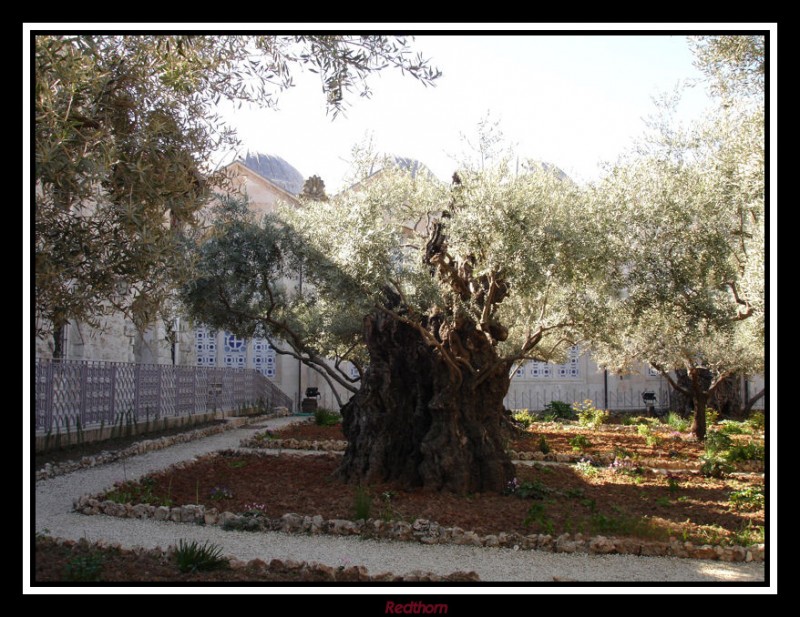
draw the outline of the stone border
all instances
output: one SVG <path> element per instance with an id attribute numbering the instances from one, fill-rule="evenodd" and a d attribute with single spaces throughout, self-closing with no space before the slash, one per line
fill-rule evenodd
<path id="1" fill-rule="evenodd" d="M 124 504 L 102 499 L 105 493 L 93 495 L 87 494 L 73 500 L 73 511 L 88 515 L 102 514 L 123 518 L 150 519 L 200 525 L 215 525 L 227 530 L 260 531 L 276 531 L 314 535 L 323 534 L 415 542 L 426 544 L 449 544 L 485 547 L 508 548 L 514 550 L 541 550 L 560 553 L 619 554 L 716 560 L 731 562 L 763 562 L 765 555 L 764 543 L 747 546 L 696 545 L 671 538 L 669 542 L 599 536 L 587 537 L 582 534 L 562 534 L 556 537 L 548 534 L 521 535 L 516 532 L 482 535 L 456 527 L 445 527 L 436 522 L 420 518 L 410 524 L 404 521 L 373 519 L 353 521 L 342 519 L 324 519 L 321 515 L 312 516 L 288 513 L 274 519 L 255 511 L 239 514 L 193 504 L 171 507 L 146 504 Z M 190 465 L 193 461 L 184 461 L 169 467 L 175 470 Z"/>
<path id="2" fill-rule="evenodd" d="M 273 449 L 277 450 L 286 449 L 291 449 L 313 451 L 338 452 L 344 452 L 348 444 L 347 440 L 306 440 L 290 438 L 285 439 L 277 438 L 259 438 L 257 435 L 264 433 L 257 433 L 256 435 L 241 440 L 240 447 L 255 449 Z"/>
<path id="3" fill-rule="evenodd" d="M 163 449 L 181 443 L 186 443 L 238 428 L 242 426 L 280 417 L 285 417 L 285 414 L 275 413 L 257 416 L 228 418 L 225 424 L 220 424 L 179 433 L 154 439 L 145 439 L 120 450 L 110 451 L 103 451 L 96 455 L 84 457 L 55 464 L 47 463 L 40 469 L 35 471 L 35 481 L 52 478 L 82 469 L 110 463 L 149 452 Z"/>
<path id="4" fill-rule="evenodd" d="M 296 450 L 334 452 L 345 452 L 348 442 L 344 440 L 307 440 L 291 438 L 284 439 L 278 438 L 260 438 L 255 435 L 241 440 L 240 447 L 261 450 Z M 614 457 L 609 455 L 592 456 L 585 454 L 553 453 L 507 450 L 509 457 L 514 461 L 525 461 L 574 464 L 588 457 L 602 466 L 607 467 L 614 461 Z M 701 463 L 676 460 L 650 459 L 638 459 L 637 465 L 651 470 L 695 472 L 700 471 Z M 736 467 L 738 471 L 733 473 L 763 473 L 763 464 L 756 461 L 752 461 L 748 463 L 739 463 Z"/>
<path id="5" fill-rule="evenodd" d="M 233 558 L 227 558 L 231 569 L 253 569 L 257 575 L 282 574 L 293 572 L 323 577 L 331 582 L 480 582 L 480 577 L 474 572 L 457 571 L 448 575 L 443 575 L 417 570 L 405 575 L 397 575 L 387 572 L 371 576 L 365 566 L 346 566 L 334 567 L 315 562 L 273 559 L 268 563 L 260 559 L 254 559 L 246 562 Z M 127 554 L 152 556 L 157 559 L 170 558 L 176 550 L 176 545 L 171 545 L 165 550 L 158 547 L 151 549 L 127 549 L 116 543 L 96 542 L 91 543 L 84 539 L 76 541 L 48 537 L 46 540 L 67 548 L 78 545 L 91 548 L 119 550 L 123 557 Z"/>

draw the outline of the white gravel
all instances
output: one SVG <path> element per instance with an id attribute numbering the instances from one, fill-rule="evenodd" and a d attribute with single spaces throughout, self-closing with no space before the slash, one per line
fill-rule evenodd
<path id="1" fill-rule="evenodd" d="M 342 565 L 364 565 L 372 575 L 382 572 L 405 574 L 417 570 L 446 574 L 456 571 L 476 571 L 482 581 L 509 582 L 551 582 L 556 578 L 584 582 L 647 583 L 751 583 L 765 581 L 764 563 L 736 563 L 672 558 L 552 553 L 548 552 L 369 540 L 356 537 L 295 535 L 276 532 L 245 532 L 225 531 L 215 526 L 198 526 L 145 519 L 122 519 L 101 515 L 89 516 L 71 512 L 73 499 L 83 494 L 102 491 L 118 480 L 133 479 L 171 464 L 220 449 L 237 447 L 241 438 L 258 429 L 250 426 L 108 464 L 37 482 L 35 488 L 35 531 L 66 539 L 114 542 L 129 547 L 164 548 L 180 539 L 210 541 L 222 547 L 224 555 L 246 561 L 257 558 L 267 561 L 274 558 L 312 561 L 335 567 Z M 268 421 L 269 427 L 274 427 L 290 422 L 291 418 Z"/>

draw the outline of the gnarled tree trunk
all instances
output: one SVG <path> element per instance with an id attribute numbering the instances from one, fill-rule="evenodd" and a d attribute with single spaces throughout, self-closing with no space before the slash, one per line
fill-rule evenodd
<path id="1" fill-rule="evenodd" d="M 444 326 L 434 320 L 424 320 L 426 330 L 458 357 L 468 356 L 473 370 L 456 371 L 418 329 L 387 314 L 379 313 L 365 319 L 365 340 L 371 357 L 361 389 L 343 408 L 343 428 L 349 444 L 338 472 L 340 477 L 349 482 L 367 483 L 389 481 L 408 487 L 420 487 L 464 493 L 503 490 L 514 475 L 513 465 L 505 451 L 503 438 L 504 416 L 503 400 L 510 383 L 508 363 L 499 362 L 495 349 L 484 334 L 467 320 Z"/>

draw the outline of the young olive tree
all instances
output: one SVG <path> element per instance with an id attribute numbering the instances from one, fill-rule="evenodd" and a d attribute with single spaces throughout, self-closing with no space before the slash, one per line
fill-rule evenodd
<path id="1" fill-rule="evenodd" d="M 618 294 L 603 332 L 593 336 L 600 363 L 622 370 L 635 361 L 646 362 L 661 372 L 674 388 L 693 401 L 694 415 L 692 430 L 698 439 L 705 439 L 705 410 L 710 397 L 731 375 L 764 372 L 764 192 L 763 119 L 758 114 L 734 115 L 729 110 L 683 139 L 674 130 L 659 148 L 640 153 L 617 168 L 597 187 L 599 203 L 605 203 L 606 217 L 616 223 L 608 239 L 616 255 Z M 673 371 L 686 371 L 688 385 L 675 379 Z"/>
<path id="2" fill-rule="evenodd" d="M 701 441 L 706 435 L 705 409 L 711 395 L 734 375 L 764 372 L 765 313 L 764 294 L 765 269 L 764 38 L 757 36 L 701 37 L 693 41 L 698 66 L 706 73 L 719 104 L 699 123 L 684 130 L 668 116 L 661 116 L 645 145 L 626 159 L 596 188 L 597 201 L 609 222 L 609 242 L 616 256 L 614 277 L 618 286 L 608 325 L 592 336 L 600 363 L 623 370 L 633 361 L 643 361 L 660 371 L 675 389 L 694 402 L 693 433 Z M 675 371 L 685 373 L 688 379 L 675 380 Z"/>
<path id="3" fill-rule="evenodd" d="M 577 186 L 537 167 L 525 174 L 512 175 L 505 165 L 482 171 L 460 170 L 449 187 L 425 176 L 388 168 L 353 190 L 324 202 L 282 212 L 283 221 L 302 254 L 305 275 L 327 310 L 335 309 L 352 319 L 351 328 L 333 334 L 329 340 L 359 332 L 366 357 L 360 388 L 343 408 L 344 428 L 349 444 L 338 472 L 349 482 L 393 481 L 406 485 L 459 492 L 502 491 L 514 473 L 504 447 L 504 400 L 515 364 L 526 359 L 559 359 L 577 336 L 576 326 L 605 312 L 596 263 L 605 249 Z"/>
<path id="4" fill-rule="evenodd" d="M 206 166 L 213 153 L 236 144 L 235 136 L 223 124 L 217 105 L 221 100 L 273 107 L 281 90 L 291 87 L 293 71 L 307 69 L 319 73 L 330 110 L 336 115 L 346 104 L 345 94 L 355 89 L 367 95 L 366 78 L 371 74 L 393 65 L 428 85 L 439 75 L 423 58 L 412 56 L 405 38 L 372 36 L 281 36 L 109 35 L 66 34 L 34 36 L 35 236 L 35 270 L 37 335 L 54 337 L 55 357 L 59 356 L 60 331 L 72 319 L 96 325 L 110 306 L 131 316 L 139 326 L 149 323 L 187 271 L 185 233 L 196 221 L 196 214 L 210 197 L 208 189 L 222 179 Z"/>

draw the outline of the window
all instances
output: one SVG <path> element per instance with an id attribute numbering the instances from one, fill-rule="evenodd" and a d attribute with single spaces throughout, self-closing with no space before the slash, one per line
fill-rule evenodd
<path id="1" fill-rule="evenodd" d="M 225 367 L 240 368 L 245 368 L 246 364 L 246 340 L 238 337 L 227 331 L 224 333 L 223 356 L 223 364 Z"/>
<path id="2" fill-rule="evenodd" d="M 276 376 L 276 352 L 266 340 L 261 338 L 255 338 L 252 342 L 252 355 L 254 368 L 267 378 L 274 379 Z"/>
<path id="3" fill-rule="evenodd" d="M 207 367 L 216 366 L 217 345 L 216 340 L 216 333 L 203 326 L 198 326 L 195 331 L 195 345 L 197 361 L 197 365 Z"/>

